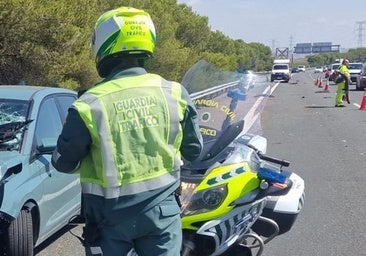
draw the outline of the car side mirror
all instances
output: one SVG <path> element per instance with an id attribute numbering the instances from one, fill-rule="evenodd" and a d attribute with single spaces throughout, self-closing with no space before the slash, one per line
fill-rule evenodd
<path id="1" fill-rule="evenodd" d="M 37 146 L 37 150 L 39 154 L 53 154 L 51 153 L 55 150 L 57 143 L 57 138 L 44 138 L 42 139 L 41 140 L 41 144 Z"/>

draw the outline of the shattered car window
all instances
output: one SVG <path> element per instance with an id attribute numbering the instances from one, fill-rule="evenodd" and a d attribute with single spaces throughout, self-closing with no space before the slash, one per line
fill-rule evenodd
<path id="1" fill-rule="evenodd" d="M 0 99 L 0 150 L 18 150 L 21 144 L 22 134 L 23 129 L 28 122 L 26 120 L 29 106 L 29 102 L 25 101 L 4 99 Z"/>

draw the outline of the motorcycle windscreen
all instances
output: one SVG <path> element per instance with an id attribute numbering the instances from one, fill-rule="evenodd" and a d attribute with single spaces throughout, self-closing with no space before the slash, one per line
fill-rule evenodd
<path id="1" fill-rule="evenodd" d="M 238 76 L 238 72 L 227 71 L 219 69 L 204 60 L 200 60 L 187 71 L 182 80 L 181 84 L 186 87 L 192 98 L 197 110 L 200 129 L 204 143 L 203 153 L 199 160 L 205 160 L 214 158 L 217 153 L 222 149 L 228 146 L 240 133 L 249 131 L 248 127 L 252 127 L 252 116 L 259 117 L 261 108 L 255 108 L 255 112 L 252 107 L 257 105 L 258 99 L 262 97 L 263 92 L 262 88 L 255 86 L 256 87 L 245 86 L 245 76 Z M 260 84 L 266 85 L 265 82 Z"/>

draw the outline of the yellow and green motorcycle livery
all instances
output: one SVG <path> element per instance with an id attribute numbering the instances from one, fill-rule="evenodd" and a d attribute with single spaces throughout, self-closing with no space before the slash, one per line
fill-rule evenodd
<path id="1" fill-rule="evenodd" d="M 181 256 L 198 256 L 211 255 L 242 256 L 261 255 L 264 249 L 264 245 L 277 236 L 290 230 L 302 208 L 304 201 L 304 180 L 296 174 L 282 169 L 288 166 L 290 162 L 265 155 L 267 148 L 267 139 L 261 136 L 260 115 L 271 92 L 272 83 L 268 83 L 264 77 L 247 77 L 247 72 L 233 72 L 221 71 L 202 59 L 194 65 L 184 76 L 182 82 L 189 92 L 199 114 L 199 123 L 204 142 L 203 152 L 199 158 L 192 162 L 183 162 L 181 173 L 181 187 L 179 193 L 181 209 L 183 240 L 181 252 Z M 137 255 L 134 251 L 128 256 Z"/>
<path id="2" fill-rule="evenodd" d="M 254 87 L 246 85 L 246 79 L 237 74 L 233 76 L 231 72 L 222 72 L 218 75 L 218 70 L 205 61 L 200 61 L 187 72 L 182 83 L 191 92 L 194 85 L 202 88 L 202 84 L 207 84 L 210 88 L 190 94 L 199 112 L 200 127 L 204 140 L 204 148 L 200 158 L 192 162 L 185 162 L 182 168 L 181 176 L 182 180 L 181 193 L 183 240 L 181 255 L 185 256 L 200 255 L 261 255 L 264 249 L 264 245 L 277 236 L 290 230 L 296 219 L 304 203 L 304 180 L 296 174 L 282 169 L 288 166 L 290 162 L 265 155 L 267 147 L 267 140 L 259 135 L 253 135 L 260 133 L 260 113 L 264 107 L 265 102 L 271 92 L 266 81 L 262 81 L 260 76 Z"/>

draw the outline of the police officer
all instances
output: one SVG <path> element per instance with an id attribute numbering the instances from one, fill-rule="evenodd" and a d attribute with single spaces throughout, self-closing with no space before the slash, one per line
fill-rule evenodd
<path id="1" fill-rule="evenodd" d="M 343 78 L 341 82 L 337 82 L 337 87 L 336 100 L 335 107 L 346 107 L 343 103 L 344 99 L 348 96 L 349 84 L 351 84 L 349 69 L 348 70 L 349 61 L 348 59 L 344 59 L 339 67 L 337 71 L 342 77 Z M 348 97 L 347 100 L 348 102 Z"/>
<path id="2" fill-rule="evenodd" d="M 84 234 L 87 244 L 87 253 L 102 254 L 106 256 L 125 255 L 133 247 L 140 256 L 149 255 L 179 255 L 182 239 L 180 212 L 174 193 L 180 185 L 180 175 L 181 157 L 188 161 L 196 159 L 200 154 L 202 147 L 202 139 L 197 122 L 197 112 L 185 88 L 176 82 L 167 81 L 159 75 L 147 73 L 143 67 L 144 61 L 152 55 L 155 45 L 155 30 L 154 25 L 148 13 L 142 10 L 128 7 L 122 7 L 105 13 L 97 20 L 92 39 L 92 43 L 97 71 L 105 79 L 88 90 L 70 107 L 66 122 L 58 139 L 57 146 L 52 158 L 52 163 L 58 171 L 68 173 L 79 172 L 83 197 L 83 209 L 86 220 Z"/>

